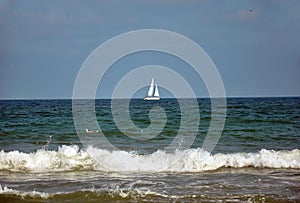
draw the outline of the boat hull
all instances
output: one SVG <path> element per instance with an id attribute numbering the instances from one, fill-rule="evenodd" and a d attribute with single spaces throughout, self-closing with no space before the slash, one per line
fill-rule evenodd
<path id="1" fill-rule="evenodd" d="M 144 100 L 160 100 L 160 97 L 145 97 Z"/>

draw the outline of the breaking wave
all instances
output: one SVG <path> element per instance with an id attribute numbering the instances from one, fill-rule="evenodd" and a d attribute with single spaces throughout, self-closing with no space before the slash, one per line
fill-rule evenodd
<path id="1" fill-rule="evenodd" d="M 157 151 L 152 154 L 146 155 L 139 155 L 134 153 L 123 151 L 109 151 L 90 147 L 86 150 L 82 150 L 76 145 L 69 146 L 63 145 L 56 151 L 52 151 L 43 149 L 30 153 L 25 153 L 18 151 L 0 151 L 0 170 L 4 171 L 27 172 L 38 172 L 73 171 L 84 171 L 88 170 L 105 171 L 158 172 L 200 172 L 210 170 L 216 170 L 223 167 L 240 168 L 248 167 L 269 168 L 287 168 L 300 169 L 300 149 L 276 151 L 263 149 L 255 153 L 238 153 L 224 154 L 220 153 L 213 155 L 200 149 L 190 149 L 169 154 L 163 151 Z M 88 153 L 97 154 L 97 157 L 91 157 Z M 173 161 L 178 159 L 178 162 Z M 183 157 L 180 159 L 177 157 Z"/>

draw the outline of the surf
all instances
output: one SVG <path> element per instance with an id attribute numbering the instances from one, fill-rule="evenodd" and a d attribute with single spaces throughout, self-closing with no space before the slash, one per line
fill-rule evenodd
<path id="1" fill-rule="evenodd" d="M 42 149 L 29 153 L 21 152 L 17 150 L 8 152 L 4 151 L 0 151 L 0 171 L 22 172 L 41 173 L 46 172 L 69 171 L 103 171 L 136 172 L 194 172 L 213 171 L 222 168 L 243 168 L 247 167 L 264 168 L 271 168 L 300 169 L 300 150 L 296 149 L 292 150 L 282 150 L 278 151 L 263 149 L 257 152 L 249 153 L 241 152 L 225 154 L 221 153 L 214 154 L 210 154 L 204 151 L 200 148 L 189 149 L 180 151 L 179 149 L 173 153 L 167 153 L 161 150 L 155 152 L 151 154 L 143 155 L 139 155 L 133 151 L 129 152 L 120 150 L 112 151 L 108 151 L 90 146 L 86 150 L 80 149 L 78 145 L 61 145 L 57 151 Z M 93 157 L 89 154 L 91 151 L 96 152 L 98 157 Z M 175 159 L 179 161 L 174 162 Z"/>

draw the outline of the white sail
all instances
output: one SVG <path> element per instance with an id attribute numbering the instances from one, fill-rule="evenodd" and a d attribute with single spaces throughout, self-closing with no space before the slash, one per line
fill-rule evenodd
<path id="1" fill-rule="evenodd" d="M 144 100 L 160 100 L 158 87 L 156 83 L 155 85 L 155 81 L 153 77 L 149 88 L 148 93 L 146 97 L 144 97 Z"/>
<path id="2" fill-rule="evenodd" d="M 155 88 L 154 97 L 159 97 L 159 91 L 156 83 Z"/>
<path id="3" fill-rule="evenodd" d="M 154 92 L 154 79 L 153 77 L 148 91 L 148 97 L 152 97 Z"/>

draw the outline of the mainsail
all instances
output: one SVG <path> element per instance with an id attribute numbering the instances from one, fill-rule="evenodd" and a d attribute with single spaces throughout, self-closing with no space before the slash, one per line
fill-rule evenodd
<path id="1" fill-rule="evenodd" d="M 150 86 L 148 92 L 147 96 L 143 99 L 146 100 L 160 100 L 159 92 L 157 84 L 155 84 L 155 82 L 154 78 L 152 78 Z"/>
<path id="2" fill-rule="evenodd" d="M 148 97 L 152 97 L 154 92 L 154 79 L 153 77 L 148 91 Z"/>

